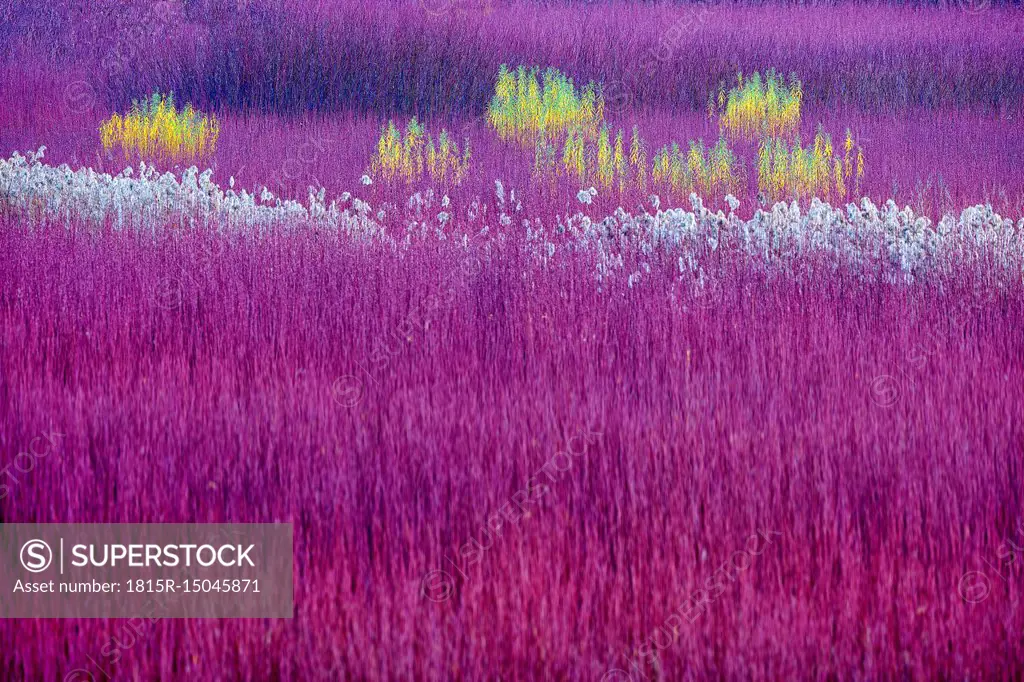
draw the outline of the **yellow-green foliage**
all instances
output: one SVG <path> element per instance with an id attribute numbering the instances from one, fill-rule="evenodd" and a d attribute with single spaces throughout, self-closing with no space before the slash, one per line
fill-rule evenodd
<path id="1" fill-rule="evenodd" d="M 116 113 L 103 123 L 100 128 L 101 141 L 107 151 L 119 146 L 126 158 L 134 154 L 150 160 L 186 161 L 212 154 L 219 136 L 219 124 L 215 116 L 208 116 L 196 111 L 189 105 L 180 110 L 175 107 L 173 94 L 166 96 L 155 94 L 149 98 L 133 102 L 130 112 L 123 117 Z"/>
<path id="2" fill-rule="evenodd" d="M 471 157 L 468 139 L 462 152 L 446 131 L 442 130 L 436 141 L 414 117 L 408 122 L 404 135 L 391 120 L 383 128 L 377 147 L 377 153 L 371 165 L 370 173 L 386 180 L 402 179 L 408 182 L 418 181 L 426 177 L 437 183 L 458 185 L 464 178 Z"/>
<path id="3" fill-rule="evenodd" d="M 666 191 L 677 194 L 688 192 L 693 185 L 687 169 L 686 159 L 677 142 L 662 148 L 654 155 L 651 173 L 651 184 L 660 191 Z"/>
<path id="4" fill-rule="evenodd" d="M 801 198 L 817 197 L 827 199 L 833 196 L 838 199 L 845 199 L 852 180 L 855 194 L 859 194 L 861 181 L 864 171 L 864 162 L 862 150 L 855 142 L 849 129 L 846 133 L 841 157 L 835 153 L 830 136 L 819 128 L 812 145 L 807 147 L 801 147 L 799 136 L 790 144 L 780 138 L 766 138 L 761 141 L 758 154 L 758 183 L 760 192 L 770 199 Z M 856 173 L 853 167 L 856 159 Z"/>
<path id="5" fill-rule="evenodd" d="M 639 135 L 637 126 L 633 127 L 630 149 L 629 163 L 638 188 L 642 190 L 646 189 L 647 183 L 647 156 L 646 147 Z"/>
<path id="6" fill-rule="evenodd" d="M 625 185 L 628 180 L 623 144 L 623 134 L 621 130 L 617 133 L 613 146 L 607 126 L 602 126 L 598 137 L 596 153 L 596 172 L 598 185 L 603 188 L 612 188 L 617 182 L 620 191 L 625 190 Z"/>
<path id="7" fill-rule="evenodd" d="M 723 137 L 718 140 L 714 147 L 707 149 L 702 142 L 696 143 L 691 142 L 688 157 L 688 168 L 697 190 L 707 196 L 729 192 L 738 192 L 743 183 L 742 165 L 732 151 Z"/>
<path id="8" fill-rule="evenodd" d="M 575 131 L 570 131 L 563 146 L 562 161 L 565 173 L 571 177 L 576 177 L 581 185 L 587 181 L 586 141 L 582 133 Z"/>
<path id="9" fill-rule="evenodd" d="M 803 93 L 800 81 L 792 74 L 788 85 L 774 70 L 769 70 L 763 79 L 758 71 L 745 81 L 741 72 L 737 77 L 737 85 L 725 93 L 724 84 L 720 88 L 716 102 L 713 96 L 709 101 L 709 114 L 713 115 L 717 112 L 722 130 L 732 136 L 745 139 L 751 139 L 762 136 L 781 137 L 795 134 L 799 128 Z"/>
<path id="10" fill-rule="evenodd" d="M 795 73 L 787 81 L 773 69 L 747 78 L 738 73 L 736 86 L 727 92 L 724 85 L 708 99 L 709 116 L 719 118 L 721 135 L 710 149 L 701 141 L 691 141 L 685 150 L 676 142 L 659 149 L 649 161 L 647 148 L 634 125 L 628 147 L 622 130 L 613 133 L 605 123 L 601 88 L 591 83 L 578 94 L 570 78 L 556 70 L 520 67 L 513 71 L 502 65 L 488 113 L 489 123 L 502 140 L 534 145 L 534 174 L 541 179 L 569 178 L 583 188 L 590 185 L 604 189 L 655 191 L 683 197 L 692 191 L 708 196 L 742 192 L 747 180 L 744 164 L 730 147 L 727 138 L 760 139 L 758 155 L 758 183 L 760 191 L 773 200 L 792 197 L 846 198 L 851 190 L 858 195 L 864 172 L 864 154 L 848 130 L 840 154 L 834 150 L 830 136 L 819 129 L 811 146 L 802 147 L 799 135 L 803 89 Z"/>
<path id="11" fill-rule="evenodd" d="M 744 168 L 723 137 L 710 150 L 701 142 L 691 142 L 687 153 L 675 143 L 664 147 L 656 153 L 649 167 L 647 147 L 634 125 L 627 149 L 624 131 L 620 130 L 614 134 L 607 126 L 602 126 L 594 141 L 578 131 L 568 131 L 558 160 L 555 156 L 555 147 L 545 140 L 539 141 L 536 148 L 534 170 L 536 175 L 543 177 L 561 176 L 570 178 L 581 187 L 589 185 L 604 189 L 615 189 L 621 192 L 631 189 L 645 191 L 649 186 L 659 191 L 682 196 L 694 191 L 710 194 L 740 191 L 744 184 Z"/>
<path id="12" fill-rule="evenodd" d="M 706 196 L 740 192 L 744 184 L 744 167 L 723 137 L 711 149 L 707 148 L 703 142 L 691 141 L 688 152 L 684 154 L 677 143 L 665 146 L 655 154 L 651 172 L 651 182 L 655 188 L 670 194 L 680 195 L 695 191 Z"/>
<path id="13" fill-rule="evenodd" d="M 553 177 L 559 175 L 571 178 L 581 185 L 592 184 L 606 189 L 615 187 L 621 192 L 634 184 L 642 188 L 646 183 L 646 153 L 635 126 L 629 155 L 626 154 L 623 130 L 619 130 L 613 139 L 607 126 L 602 125 L 595 140 L 589 140 L 587 135 L 577 129 L 570 129 L 566 134 L 559 160 L 555 158 L 555 146 L 544 137 L 538 138 L 535 154 L 534 171 L 536 175 Z"/>
<path id="14" fill-rule="evenodd" d="M 488 109 L 488 121 L 502 139 L 526 145 L 536 144 L 542 138 L 555 144 L 572 131 L 595 133 L 604 119 L 604 101 L 598 86 L 591 82 L 578 93 L 571 79 L 556 69 L 548 68 L 541 75 L 538 68 L 519 67 L 511 72 L 506 65 L 501 65 L 494 94 Z"/>

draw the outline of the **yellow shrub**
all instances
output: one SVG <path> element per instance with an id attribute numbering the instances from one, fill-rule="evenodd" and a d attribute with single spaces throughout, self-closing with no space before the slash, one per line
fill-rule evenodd
<path id="1" fill-rule="evenodd" d="M 795 134 L 799 128 L 803 93 L 802 85 L 795 75 L 791 75 L 789 84 L 773 70 L 769 70 L 763 79 L 757 71 L 745 82 L 741 73 L 737 78 L 737 84 L 726 95 L 723 84 L 718 93 L 717 106 L 713 97 L 709 99 L 709 116 L 718 113 L 722 130 L 735 137 L 749 139 L 764 136 L 778 137 Z"/>
<path id="2" fill-rule="evenodd" d="M 538 142 L 534 171 L 536 175 L 546 176 L 559 173 L 572 179 L 582 186 L 593 184 L 606 189 L 617 186 L 621 193 L 633 182 L 642 183 L 645 171 L 641 164 L 647 163 L 640 140 L 635 133 L 629 162 L 625 151 L 623 131 L 618 131 L 613 142 L 609 129 L 603 125 L 597 135 L 596 141 L 588 142 L 587 136 L 577 129 L 569 129 L 562 147 L 560 170 L 556 169 L 553 160 L 553 154 L 545 154 L 544 149 L 553 150 L 553 146 L 543 138 Z"/>
<path id="3" fill-rule="evenodd" d="M 561 164 L 556 168 L 553 146 L 544 139 L 536 146 L 534 172 L 537 177 L 548 178 L 560 175 L 571 179 L 581 187 L 589 185 L 605 189 L 616 189 L 621 193 L 631 189 L 646 191 L 649 186 L 661 192 L 682 196 L 694 191 L 708 195 L 740 192 L 745 183 L 744 167 L 722 137 L 710 150 L 699 142 L 691 142 L 688 153 L 682 151 L 677 143 L 665 146 L 656 153 L 649 167 L 646 146 L 635 125 L 627 154 L 624 131 L 618 130 L 613 137 L 607 126 L 602 126 L 594 141 L 578 131 L 569 131 L 562 147 Z"/>
<path id="4" fill-rule="evenodd" d="M 659 149 L 654 156 L 652 164 L 651 177 L 652 184 L 656 189 L 672 194 L 681 195 L 692 191 L 692 179 L 687 167 L 687 160 L 676 142 Z"/>
<path id="5" fill-rule="evenodd" d="M 629 160 L 630 166 L 637 185 L 640 190 L 645 190 L 647 182 L 647 158 L 646 147 L 639 135 L 638 127 L 634 125 L 632 132 Z"/>
<path id="6" fill-rule="evenodd" d="M 727 193 L 738 193 L 745 184 L 743 166 L 723 137 L 711 149 L 707 148 L 702 141 L 691 141 L 685 155 L 677 143 L 665 146 L 655 154 L 650 181 L 655 189 L 678 197 L 694 192 L 706 196 L 723 195 Z"/>
<path id="7" fill-rule="evenodd" d="M 819 128 L 812 146 L 802 148 L 798 135 L 791 145 L 779 138 L 764 138 L 759 146 L 758 159 L 758 183 L 760 192 L 771 200 L 816 197 L 828 199 L 832 196 L 841 200 L 847 198 L 849 183 L 854 180 L 855 193 L 859 194 L 860 180 L 863 176 L 863 152 L 855 143 L 850 132 L 846 132 L 843 147 L 843 158 L 835 158 L 830 136 Z M 853 152 L 856 145 L 857 173 L 853 174 Z"/>
<path id="8" fill-rule="evenodd" d="M 562 158 L 564 171 L 568 176 L 576 178 L 580 184 L 584 184 L 587 180 L 586 145 L 583 135 L 577 131 L 570 131 L 567 137 L 563 149 Z"/>
<path id="9" fill-rule="evenodd" d="M 371 164 L 370 173 L 386 180 L 402 179 L 407 182 L 419 181 L 426 177 L 437 183 L 456 185 L 462 182 L 469 164 L 470 152 L 468 139 L 461 154 L 458 146 L 450 137 L 446 130 L 442 130 L 436 141 L 414 117 L 408 122 L 404 136 L 391 120 L 383 128 L 377 147 L 377 152 Z"/>
<path id="10" fill-rule="evenodd" d="M 125 117 L 115 113 L 100 126 L 101 142 L 107 151 L 119 146 L 127 159 L 135 153 L 145 159 L 177 162 L 193 160 L 213 153 L 219 134 L 219 124 L 215 116 L 208 116 L 195 111 L 189 104 L 179 111 L 175 106 L 172 94 L 166 97 L 155 93 L 151 98 L 133 102 L 130 112 Z"/>
<path id="11" fill-rule="evenodd" d="M 494 94 L 488 108 L 488 122 L 497 132 L 501 139 L 527 145 L 535 144 L 541 137 L 554 144 L 571 131 L 580 130 L 595 134 L 604 117 L 604 101 L 599 86 L 591 82 L 578 93 L 571 79 L 557 69 L 549 68 L 540 74 L 539 69 L 520 66 L 513 72 L 505 65 L 501 65 Z"/>
<path id="12" fill-rule="evenodd" d="M 613 162 L 612 149 L 610 142 L 609 133 L 607 127 L 602 127 L 599 136 L 596 153 L 596 162 L 597 176 L 599 185 L 606 188 L 611 186 L 614 180 L 615 174 L 615 167 Z"/>

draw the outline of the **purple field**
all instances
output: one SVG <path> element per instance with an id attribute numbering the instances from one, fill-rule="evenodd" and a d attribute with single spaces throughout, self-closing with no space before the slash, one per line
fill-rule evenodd
<path id="1" fill-rule="evenodd" d="M 0 164 L 0 523 L 290 523 L 295 527 L 293 619 L 5 619 L 0 623 L 0 680 L 1024 680 L 1024 46 L 1016 3 L 946 2 L 942 6 L 431 1 L 0 4 L 0 159 L 47 147 L 41 165 Z M 580 81 L 599 79 L 618 93 L 606 116 L 656 144 L 720 135 L 703 105 L 722 79 L 770 67 L 800 73 L 806 96 L 801 133 L 851 128 L 866 156 L 860 195 L 816 218 L 815 206 L 773 207 L 759 195 L 755 167 L 748 163 L 738 209 L 723 196 L 702 197 L 710 212 L 642 190 L 602 191 L 588 204 L 577 196 L 585 187 L 531 173 L 532 153 L 500 142 L 484 117 L 501 63 L 556 66 Z M 220 140 L 209 155 L 159 168 L 181 177 L 188 164 L 213 169 L 212 184 L 304 202 L 322 187 L 328 201 L 348 192 L 342 219 L 324 219 L 311 198 L 308 211 L 265 220 L 253 205 L 225 218 L 220 205 L 238 199 L 205 184 L 179 194 L 138 176 L 137 161 L 104 150 L 98 130 L 134 98 L 167 91 L 220 119 Z M 383 123 L 415 116 L 471 141 L 468 178 L 456 188 L 425 181 L 364 183 Z M 81 185 L 44 175 L 44 166 L 83 168 Z M 95 177 L 134 165 L 138 179 L 105 185 Z"/>
<path id="2" fill-rule="evenodd" d="M 873 678 L 1007 678 L 1024 663 L 1010 642 L 1021 633 L 1018 563 L 982 604 L 966 604 L 957 593 L 960 577 L 1005 540 L 1019 541 L 1020 396 L 1023 310 L 1020 287 L 984 310 L 971 306 L 970 281 L 910 291 L 835 274 L 808 288 L 722 265 L 723 289 L 711 303 L 694 302 L 666 276 L 639 293 L 620 288 L 598 293 L 578 271 L 517 275 L 523 264 L 512 250 L 492 272 L 451 277 L 451 255 L 437 249 L 396 259 L 313 234 L 218 246 L 203 236 L 159 240 L 49 228 L 31 236 L 6 223 L 2 248 L 5 450 L 11 453 L 46 428 L 61 432 L 59 456 L 32 471 L 4 504 L 5 521 L 290 521 L 296 524 L 296 617 L 290 622 L 160 622 L 113 666 L 126 678 L 299 679 L 598 679 L 644 641 L 757 530 L 778 532 L 764 553 L 662 652 L 659 666 L 667 679 Z M 7 678 L 54 679 L 99 653 L 120 623 L 7 622 L 4 643 Z M 456 590 L 441 604 L 423 598 L 420 581 L 431 570 L 446 570 Z M 180 299 L 154 298 L 168 276 L 188 281 Z M 488 549 L 462 559 L 458 547 L 475 540 Z M 488 523 L 501 509 L 512 512 L 491 536 Z M 337 377 L 358 377 L 338 390 Z M 525 502 L 515 496 L 535 481 Z M 553 459 L 570 448 L 579 458 Z"/>

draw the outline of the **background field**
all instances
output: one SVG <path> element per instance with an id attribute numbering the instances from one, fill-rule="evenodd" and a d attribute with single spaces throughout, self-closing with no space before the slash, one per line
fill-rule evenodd
<path id="1" fill-rule="evenodd" d="M 383 122 L 417 116 L 435 131 L 445 126 L 457 140 L 471 139 L 473 173 L 452 197 L 470 200 L 491 189 L 494 178 L 518 190 L 532 214 L 550 217 L 579 209 L 576 185 L 560 183 L 554 193 L 531 182 L 532 150 L 510 154 L 483 121 L 501 63 L 558 67 L 582 84 L 592 79 L 607 85 L 609 123 L 628 130 L 635 124 L 652 147 L 695 139 L 714 144 L 719 127 L 705 115 L 707 98 L 737 75 L 770 68 L 799 74 L 806 90 L 802 132 L 807 141 L 821 123 L 838 138 L 849 127 L 866 153 L 864 192 L 878 203 L 891 198 L 934 217 L 982 201 L 1017 219 L 1024 208 L 1024 182 L 1018 168 L 1024 149 L 1021 113 L 1024 96 L 1022 15 L 1015 7 L 986 3 L 910 8 L 851 3 L 823 7 L 745 6 L 624 2 L 551 4 L 481 0 L 424 0 L 370 5 L 342 0 L 316 3 L 120 3 L 115 13 L 107 2 L 69 9 L 15 3 L 5 49 L 11 54 L 1 91 L 0 149 L 25 151 L 46 144 L 51 162 L 120 170 L 124 160 L 105 157 L 96 134 L 100 121 L 135 98 L 159 90 L 224 115 L 224 132 L 217 154 L 207 161 L 222 185 L 232 176 L 249 189 L 263 186 L 303 199 L 308 185 L 325 186 L 334 195 L 353 190 L 368 167 Z M 593 215 L 622 206 L 633 211 L 647 193 L 600 195 Z M 748 159 L 742 213 L 750 216 L 759 205 L 753 165 Z M 386 201 L 392 188 L 377 184 L 369 198 Z M 720 207 L 720 196 L 705 200 Z"/>

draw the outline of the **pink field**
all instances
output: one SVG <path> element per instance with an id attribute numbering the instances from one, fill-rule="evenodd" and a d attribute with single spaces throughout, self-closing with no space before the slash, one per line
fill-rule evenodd
<path id="1" fill-rule="evenodd" d="M 513 251 L 479 277 L 452 276 L 444 250 L 429 249 L 398 259 L 315 235 L 232 242 L 215 258 L 204 237 L 152 240 L 51 229 L 32 236 L 7 223 L 3 235 L 5 450 L 12 452 L 42 428 L 62 431 L 61 455 L 26 478 L 5 505 L 5 521 L 291 521 L 296 524 L 296 619 L 288 622 L 157 622 L 114 666 L 122 677 L 177 678 L 213 672 L 220 679 L 598 678 L 653 635 L 693 592 L 722 581 L 671 637 L 660 633 L 657 667 L 670 679 L 881 677 L 898 668 L 912 678 L 1001 677 L 1023 663 L 1006 641 L 1020 633 L 1019 564 L 996 559 L 1000 542 L 1020 540 L 1015 475 L 1023 436 L 1012 415 L 1019 412 L 1021 292 L 984 310 L 972 306 L 968 280 L 911 291 L 832 274 L 806 289 L 722 264 L 722 290 L 711 304 L 697 303 L 666 276 L 635 292 L 621 286 L 599 293 L 572 267 L 555 275 L 527 269 Z M 7 622 L 3 628 L 9 678 L 52 679 L 95 658 L 121 623 Z M 957 592 L 962 574 L 977 567 L 992 573 L 991 597 L 969 604 Z M 180 305 L 159 296 L 169 275 L 187 282 Z M 715 569 L 748 546 L 761 552 L 718 578 Z M 358 391 L 338 393 L 336 380 L 355 375 Z M 657 676 L 646 656 L 633 675 Z M 769 542 L 748 540 L 757 530 L 777 532 Z M 1005 572 L 1004 583 L 980 559 Z"/>

